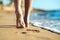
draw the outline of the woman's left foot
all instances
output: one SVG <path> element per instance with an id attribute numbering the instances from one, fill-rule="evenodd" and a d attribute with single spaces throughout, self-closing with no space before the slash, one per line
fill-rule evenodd
<path id="1" fill-rule="evenodd" d="M 28 20 L 25 18 L 24 17 L 25 27 L 29 27 L 29 20 Z"/>

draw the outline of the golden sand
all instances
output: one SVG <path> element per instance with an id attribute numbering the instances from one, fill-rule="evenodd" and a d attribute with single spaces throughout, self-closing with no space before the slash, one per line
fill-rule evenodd
<path id="1" fill-rule="evenodd" d="M 36 27 L 35 27 L 31 25 L 30 24 L 29 28 L 21 29 L 14 28 L 16 27 L 15 24 L 16 23 L 15 20 L 16 19 L 15 16 L 14 12 L 2 12 L 1 10 L 0 15 L 0 40 L 60 40 L 60 35 L 46 30 Z M 36 32 L 36 30 L 37 30 L 37 31 Z"/>

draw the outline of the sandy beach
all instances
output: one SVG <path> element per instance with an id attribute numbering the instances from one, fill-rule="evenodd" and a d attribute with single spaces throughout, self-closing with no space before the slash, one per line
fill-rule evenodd
<path id="1" fill-rule="evenodd" d="M 30 24 L 29 28 L 21 29 L 17 29 L 16 26 L 15 18 L 16 20 L 14 12 L 11 12 L 7 11 L 9 12 L 4 12 L 0 10 L 0 40 L 60 40 L 60 35 L 46 30 L 44 29 L 33 26 Z"/>

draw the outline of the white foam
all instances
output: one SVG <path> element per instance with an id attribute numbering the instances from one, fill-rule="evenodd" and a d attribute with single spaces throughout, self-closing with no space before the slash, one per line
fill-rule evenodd
<path id="1" fill-rule="evenodd" d="M 54 20 L 47 20 L 43 18 L 43 19 L 38 18 L 38 15 L 34 14 L 36 15 L 32 17 L 31 16 L 32 20 L 30 20 L 30 23 L 34 25 L 35 26 L 47 29 L 48 30 L 50 30 L 54 32 L 60 33 L 60 21 Z M 34 18 L 35 17 L 37 18 Z"/>

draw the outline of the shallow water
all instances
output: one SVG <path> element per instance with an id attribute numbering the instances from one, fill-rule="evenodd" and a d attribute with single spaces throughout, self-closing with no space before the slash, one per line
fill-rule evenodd
<path id="1" fill-rule="evenodd" d="M 42 12 L 39 13 L 31 14 L 30 17 L 30 23 L 34 25 L 35 26 L 41 27 L 52 31 L 55 32 L 60 33 L 60 19 L 59 21 L 60 17 L 59 19 L 54 19 L 56 18 L 52 19 L 52 16 L 50 19 L 50 16 L 47 17 L 48 14 L 46 14 Z M 54 17 L 57 15 L 53 16 Z"/>

